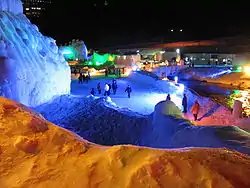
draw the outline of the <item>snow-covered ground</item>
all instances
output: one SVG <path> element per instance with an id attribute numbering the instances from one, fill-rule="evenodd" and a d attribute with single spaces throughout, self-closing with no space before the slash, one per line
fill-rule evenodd
<path id="1" fill-rule="evenodd" d="M 39 112 L 48 120 L 72 131 L 75 132 L 84 138 L 92 142 L 103 145 L 131 144 L 134 145 L 147 146 L 157 148 L 195 147 L 224 147 L 234 149 L 244 153 L 250 154 L 250 145 L 249 147 L 250 134 L 236 127 L 228 126 L 230 127 L 221 126 L 211 127 L 193 126 L 191 122 L 175 115 L 181 114 L 178 107 L 174 107 L 172 102 L 166 101 L 162 104 L 165 110 L 156 112 L 149 116 L 141 115 L 125 109 L 120 109 L 102 98 L 100 99 L 69 96 L 64 96 L 54 100 L 51 104 L 42 105 L 36 109 Z M 169 115 L 174 113 L 174 115 Z"/>
<path id="2" fill-rule="evenodd" d="M 95 187 L 110 188 L 128 188 L 141 187 L 145 188 L 156 187 L 183 187 L 188 188 L 199 187 L 230 188 L 234 187 L 247 188 L 250 186 L 250 160 L 249 156 L 225 149 L 191 148 L 164 150 L 132 146 L 118 146 L 106 147 L 91 143 L 66 130 L 46 121 L 37 114 L 20 104 L 0 97 L 0 153 L 1 157 L 0 174 L 0 188 L 7 188 L 21 187 L 26 188 L 60 188 L 91 188 Z M 207 134 L 201 133 L 201 137 L 207 137 Z M 130 130 L 130 135 L 137 130 Z M 186 136 L 180 135 L 180 139 Z M 164 103 L 166 108 L 169 104 Z"/>
<path id="3" fill-rule="evenodd" d="M 160 80 L 156 80 L 150 77 L 142 75 L 138 73 L 133 73 L 127 78 L 123 78 L 117 79 L 118 89 L 116 95 L 111 94 L 112 101 L 116 103 L 120 108 L 127 108 L 133 111 L 146 115 L 151 114 L 154 110 L 154 106 L 159 102 L 166 99 L 168 93 L 171 94 L 171 98 L 174 103 L 181 108 L 181 103 L 183 95 L 184 89 L 182 86 L 176 86 L 172 83 Z M 103 89 L 106 82 L 112 84 L 112 78 L 108 79 L 102 78 L 97 78 L 93 77 L 89 83 L 78 84 L 77 79 L 73 79 L 71 83 L 71 94 L 78 96 L 86 96 L 90 95 L 91 88 L 94 88 L 97 93 L 96 86 L 100 82 Z M 131 98 L 129 99 L 124 91 L 129 84 L 132 88 Z M 95 95 L 99 97 L 103 95 L 103 90 L 101 95 Z"/>
<path id="4" fill-rule="evenodd" d="M 191 146 L 214 147 L 225 147 L 234 149 L 246 153 L 250 153 L 248 146 L 240 147 L 249 141 L 250 134 L 235 127 L 221 127 L 234 122 L 230 111 L 206 98 L 197 96 L 188 91 L 186 93 L 189 99 L 189 108 L 192 104 L 190 101 L 198 99 L 202 106 L 200 116 L 201 120 L 196 122 L 198 124 L 204 123 L 206 125 L 222 125 L 218 127 L 196 127 L 189 121 L 177 115 L 182 113 L 178 107 L 173 107 L 172 102 L 165 101 L 163 105 L 167 104 L 166 108 L 163 112 L 171 112 L 165 116 L 160 115 L 160 118 L 155 118 L 155 105 L 162 100 L 153 101 L 142 99 L 152 94 L 157 95 L 164 95 L 164 101 L 166 94 L 164 90 L 170 93 L 179 91 L 179 88 L 166 81 L 158 81 L 150 77 L 142 75 L 138 73 L 134 73 L 131 77 L 121 79 L 117 81 L 119 88 L 117 98 L 111 95 L 112 101 L 118 100 L 114 104 L 104 98 L 87 96 L 91 88 L 95 86 L 99 81 L 108 82 L 109 80 L 92 79 L 88 84 L 79 85 L 76 80 L 72 82 L 72 92 L 75 95 L 67 96 L 63 96 L 55 99 L 50 103 L 39 106 L 36 110 L 42 114 L 46 119 L 52 122 L 75 132 L 84 138 L 92 142 L 104 145 L 129 144 L 154 147 L 157 148 L 166 148 Z M 124 90 L 128 83 L 133 87 L 132 99 L 127 98 Z M 183 136 L 183 132 L 187 131 L 187 136 Z M 182 93 L 177 95 L 181 97 Z"/>
<path id="5" fill-rule="evenodd" d="M 229 86 L 236 87 L 240 89 L 250 89 L 250 76 L 244 73 L 240 72 L 231 72 L 233 73 L 223 75 L 219 77 L 211 79 L 212 78 L 208 78 L 204 79 L 206 81 L 212 83 L 224 84 Z"/>
<path id="6" fill-rule="evenodd" d="M 180 71 L 179 70 L 178 77 L 181 79 L 189 80 L 193 80 L 206 81 L 210 83 L 223 84 L 229 86 L 227 87 L 232 87 L 242 89 L 250 88 L 250 75 L 247 74 L 243 72 L 233 72 L 230 68 L 226 67 L 223 68 L 219 67 L 215 67 L 211 68 L 187 68 Z"/>
<path id="7" fill-rule="evenodd" d="M 246 72 L 245 71 L 241 72 L 233 72 L 228 68 L 221 68 L 216 67 L 212 68 L 188 68 L 179 72 L 179 75 L 178 75 L 180 79 L 193 80 L 205 81 L 210 84 L 214 84 L 214 87 L 220 89 L 225 88 L 231 89 L 233 93 L 226 94 L 226 89 L 223 89 L 225 93 L 221 96 L 218 91 L 217 99 L 222 101 L 224 104 L 227 100 L 227 106 L 230 102 L 230 107 L 233 107 L 234 100 L 238 100 L 242 102 L 243 103 L 242 108 L 243 106 L 243 113 L 245 117 L 249 117 L 250 115 L 250 75 Z M 200 91 L 204 90 L 204 86 L 202 90 Z M 248 130 L 249 128 L 250 130 L 250 124 L 249 126 Z M 226 96 L 227 94 L 227 98 L 226 100 Z M 246 120 L 241 120 L 244 121 Z"/>
<path id="8" fill-rule="evenodd" d="M 133 73 L 130 77 L 126 78 L 117 79 L 118 87 L 117 95 L 112 95 L 110 96 L 113 102 L 117 104 L 121 108 L 127 108 L 135 112 L 142 114 L 147 115 L 151 114 L 154 110 L 155 105 L 159 102 L 166 99 L 167 94 L 171 94 L 171 100 L 182 110 L 182 98 L 184 93 L 186 93 L 188 100 L 188 104 L 189 110 L 196 99 L 201 104 L 201 108 L 199 116 L 199 121 L 193 123 L 199 125 L 236 125 L 236 121 L 231 115 L 231 111 L 225 107 L 217 104 L 211 100 L 207 98 L 199 96 L 196 94 L 191 92 L 183 87 L 183 85 L 176 85 L 170 82 L 162 80 L 157 80 L 151 77 L 143 75 L 139 73 Z M 76 77 L 72 76 L 73 79 L 71 83 L 71 94 L 79 96 L 89 96 L 91 88 L 95 88 L 100 81 L 103 87 L 106 82 L 111 83 L 113 79 L 108 79 L 94 78 L 88 83 L 78 84 Z M 131 85 L 132 89 L 132 96 L 129 100 L 125 92 L 124 92 L 127 85 Z M 193 119 L 192 115 L 190 111 L 184 116 L 191 120 Z"/>
<path id="9" fill-rule="evenodd" d="M 191 80 L 199 80 L 201 81 L 207 78 L 208 78 L 212 79 L 217 78 L 223 75 L 229 74 L 232 72 L 230 68 L 228 67 L 209 67 L 205 67 L 203 68 L 189 68 L 181 69 L 178 74 L 178 76 L 180 79 Z"/>

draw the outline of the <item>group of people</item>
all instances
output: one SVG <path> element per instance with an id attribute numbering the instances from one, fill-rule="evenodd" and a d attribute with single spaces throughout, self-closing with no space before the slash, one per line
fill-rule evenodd
<path id="1" fill-rule="evenodd" d="M 191 110 L 190 110 L 193 115 L 194 119 L 194 121 L 197 121 L 199 112 L 200 110 L 200 105 L 198 101 L 196 100 L 192 107 L 191 106 Z M 185 93 L 182 100 L 183 112 L 183 113 L 187 113 L 188 109 L 188 106 L 187 97 Z M 170 94 L 168 94 L 166 100 L 170 100 L 171 102 L 171 98 Z"/>
<path id="2" fill-rule="evenodd" d="M 113 91 L 113 95 L 116 95 L 118 87 L 117 82 L 114 78 L 112 81 L 112 84 L 108 83 L 105 83 L 104 90 L 104 96 L 110 96 L 111 94 L 111 90 Z M 132 89 L 131 86 L 128 85 L 126 89 L 125 88 L 125 92 L 128 94 L 128 98 L 132 97 L 131 96 Z M 98 83 L 97 86 L 97 88 L 96 88 L 99 96 L 100 95 L 102 94 L 102 90 L 101 83 Z M 94 88 L 92 88 L 90 94 L 94 96 L 96 93 Z"/>
<path id="3" fill-rule="evenodd" d="M 91 79 L 89 71 L 88 74 L 86 76 L 83 74 L 81 72 L 78 78 L 78 83 L 81 84 L 84 82 L 85 82 L 89 83 L 87 82 Z"/>

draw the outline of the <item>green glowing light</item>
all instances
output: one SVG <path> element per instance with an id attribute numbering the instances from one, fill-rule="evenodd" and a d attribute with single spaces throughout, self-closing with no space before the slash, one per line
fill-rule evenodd
<path id="1" fill-rule="evenodd" d="M 114 63 L 115 58 L 116 56 L 111 54 L 107 54 L 101 55 L 97 53 L 94 53 L 91 60 L 90 60 L 84 63 L 87 65 L 95 66 L 99 67 L 97 66 L 102 66 L 106 64 L 111 65 L 109 64 L 113 65 Z"/>
<path id="2" fill-rule="evenodd" d="M 62 51 L 62 53 L 66 60 L 74 60 L 75 58 L 75 52 L 73 48 L 69 47 L 64 47 Z"/>
<path id="3" fill-rule="evenodd" d="M 239 90 L 235 90 L 234 89 L 233 94 L 240 94 L 240 91 Z"/>

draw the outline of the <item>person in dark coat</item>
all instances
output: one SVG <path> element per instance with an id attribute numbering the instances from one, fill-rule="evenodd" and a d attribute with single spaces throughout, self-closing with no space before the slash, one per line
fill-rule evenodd
<path id="1" fill-rule="evenodd" d="M 89 81 L 91 78 L 90 72 L 89 71 L 87 77 Z"/>
<path id="2" fill-rule="evenodd" d="M 78 78 L 78 83 L 81 84 L 83 83 L 83 76 L 81 72 Z"/>
<path id="3" fill-rule="evenodd" d="M 131 96 L 132 88 L 128 85 L 126 89 L 125 88 L 125 92 L 127 92 L 128 96 L 129 99 Z"/>
<path id="4" fill-rule="evenodd" d="M 108 71 L 109 70 L 105 69 L 105 77 L 108 77 Z"/>
<path id="5" fill-rule="evenodd" d="M 85 75 L 82 75 L 82 79 L 84 83 L 86 80 L 86 79 Z"/>
<path id="6" fill-rule="evenodd" d="M 117 89 L 117 85 L 116 80 L 113 80 L 112 87 L 113 93 L 115 96 Z"/>
<path id="7" fill-rule="evenodd" d="M 169 95 L 168 93 L 166 100 L 172 101 L 171 100 L 170 93 Z"/>
<path id="8" fill-rule="evenodd" d="M 92 93 L 90 94 L 94 96 L 95 94 L 94 88 L 92 88 L 90 93 Z"/>
<path id="9" fill-rule="evenodd" d="M 182 100 L 183 112 L 183 113 L 187 113 L 187 97 L 185 93 L 184 96 Z"/>
<path id="10" fill-rule="evenodd" d="M 122 70 L 118 69 L 118 76 L 121 77 L 121 71 Z"/>
<path id="11" fill-rule="evenodd" d="M 88 84 L 89 79 L 88 75 L 84 75 L 85 80 Z"/>
<path id="12" fill-rule="evenodd" d="M 100 96 L 101 92 L 101 84 L 99 82 L 97 86 L 98 93 Z"/>

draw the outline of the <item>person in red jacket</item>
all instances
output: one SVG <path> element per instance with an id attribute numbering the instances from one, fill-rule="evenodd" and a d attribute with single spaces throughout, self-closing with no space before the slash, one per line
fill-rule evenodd
<path id="1" fill-rule="evenodd" d="M 194 104 L 191 109 L 191 113 L 192 113 L 194 117 L 194 121 L 197 121 L 200 108 L 200 105 L 197 100 L 196 100 Z"/>

